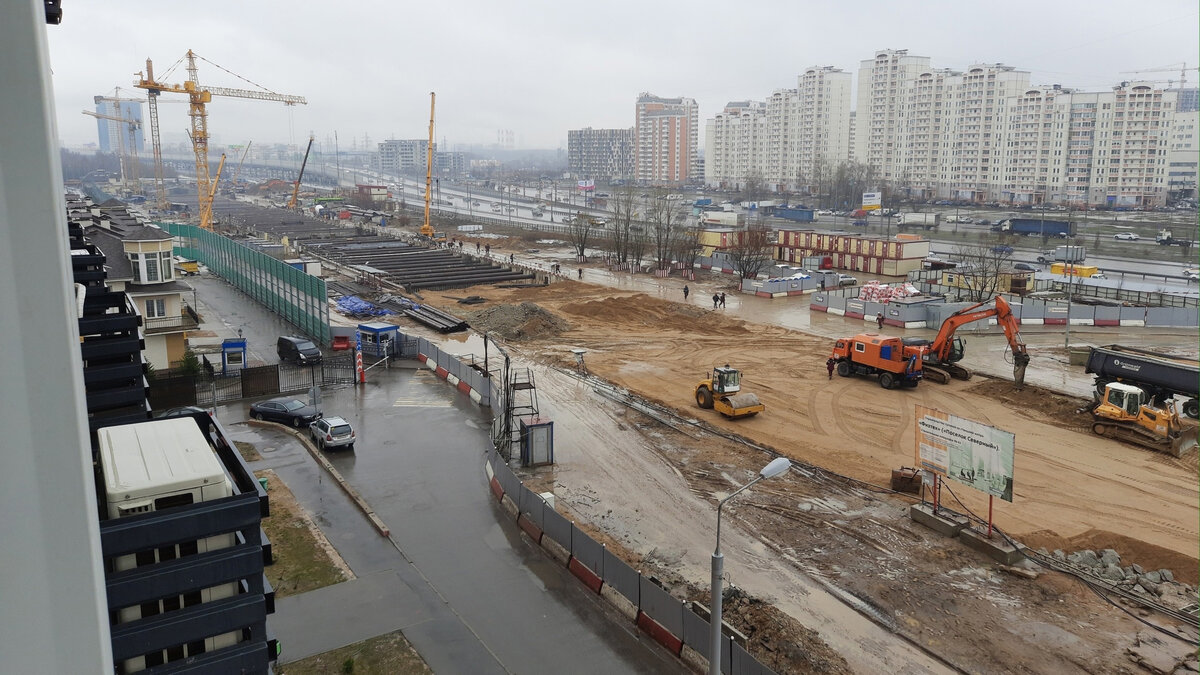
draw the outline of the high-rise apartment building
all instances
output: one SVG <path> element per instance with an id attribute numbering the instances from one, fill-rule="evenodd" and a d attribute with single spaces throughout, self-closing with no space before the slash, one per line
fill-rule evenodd
<path id="1" fill-rule="evenodd" d="M 693 98 L 661 98 L 648 93 L 643 93 L 638 96 L 635 109 L 634 146 L 635 179 L 648 184 L 678 185 L 699 180 L 699 176 L 694 173 L 698 164 L 698 106 Z"/>
<path id="2" fill-rule="evenodd" d="M 1167 182 L 1168 198 L 1172 200 L 1197 198 L 1198 175 L 1198 159 L 1200 159 L 1200 111 L 1193 110 L 1188 112 L 1176 112 L 1171 127 L 1168 143 L 1168 167 Z"/>
<path id="3" fill-rule="evenodd" d="M 998 156 L 1004 143 L 1006 108 L 1010 98 L 1029 88 L 1029 73 L 1001 64 L 977 64 L 969 67 L 960 75 L 954 75 L 947 78 L 948 89 L 954 94 L 950 109 L 950 121 L 944 137 L 949 147 L 949 169 L 947 178 L 955 198 L 978 201 L 993 199 L 1001 180 L 1002 170 Z M 902 177 L 903 167 L 897 166 L 884 173 L 884 180 L 895 181 Z"/>
<path id="4" fill-rule="evenodd" d="M 911 199 L 928 199 L 937 195 L 939 185 L 947 184 L 950 153 L 950 149 L 946 141 L 951 118 L 951 104 L 955 95 L 951 85 L 961 73 L 947 69 L 924 69 L 913 79 L 902 84 L 903 95 L 900 110 L 902 116 L 897 126 L 895 159 L 897 163 L 892 172 L 896 177 L 893 182 L 900 194 Z"/>
<path id="5" fill-rule="evenodd" d="M 1176 112 L 1194 112 L 1200 110 L 1200 89 L 1194 87 L 1190 88 L 1180 88 L 1169 90 L 1176 94 Z"/>
<path id="6" fill-rule="evenodd" d="M 764 102 L 742 101 L 728 103 L 722 113 L 707 121 L 705 182 L 711 185 L 741 188 L 749 178 L 757 179 L 765 188 L 775 191 L 803 190 L 811 185 L 818 166 L 834 167 L 846 160 L 850 150 L 850 108 L 851 74 L 832 67 L 811 67 L 798 77 L 796 89 L 778 89 Z"/>
<path id="7" fill-rule="evenodd" d="M 594 129 L 588 128 L 568 131 L 568 164 L 569 170 L 575 178 L 597 180 L 609 182 L 615 179 L 627 180 L 633 177 L 634 169 L 633 164 L 634 132 L 633 128 L 623 129 Z"/>
<path id="8" fill-rule="evenodd" d="M 706 122 L 705 183 L 725 189 L 742 189 L 749 181 L 765 182 L 773 179 L 765 175 L 768 156 L 768 131 L 767 108 L 764 103 L 755 101 L 736 101 L 727 103 L 724 111 Z"/>
<path id="9" fill-rule="evenodd" d="M 782 181 L 800 186 L 811 184 L 819 163 L 831 167 L 839 165 L 850 151 L 849 123 L 851 104 L 851 73 L 831 66 L 817 67 L 806 68 L 798 77 L 795 121 L 785 133 L 792 136 L 796 157 L 794 171 Z"/>
<path id="10" fill-rule="evenodd" d="M 371 161 L 374 169 L 395 174 L 410 173 L 424 173 L 427 168 L 428 141 L 424 139 L 393 139 L 378 143 L 378 148 Z M 437 147 L 435 142 L 434 147 L 435 158 L 437 153 Z"/>
<path id="11" fill-rule="evenodd" d="M 899 128 L 904 118 L 904 95 L 909 83 L 921 73 L 930 69 L 930 58 L 910 55 L 907 50 L 879 50 L 873 59 L 863 60 L 860 65 L 856 112 L 855 159 L 874 168 L 883 180 L 896 179 Z"/>

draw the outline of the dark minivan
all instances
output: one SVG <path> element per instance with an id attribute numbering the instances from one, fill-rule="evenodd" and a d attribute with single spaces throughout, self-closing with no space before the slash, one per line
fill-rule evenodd
<path id="1" fill-rule="evenodd" d="M 322 354 L 319 348 L 308 338 L 291 336 L 280 336 L 277 343 L 277 352 L 281 361 L 290 362 L 299 365 L 313 365 L 321 362 Z"/>

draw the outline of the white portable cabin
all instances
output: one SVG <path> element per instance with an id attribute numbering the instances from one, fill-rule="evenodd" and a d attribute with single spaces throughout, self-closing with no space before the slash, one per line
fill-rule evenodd
<path id="1" fill-rule="evenodd" d="M 109 518 L 119 518 L 232 496 L 232 483 L 201 429 L 191 417 L 181 417 L 98 429 L 99 457 L 105 483 L 106 510 Z M 112 567 L 116 572 L 228 547 L 234 545 L 234 534 L 230 533 L 116 557 Z M 125 623 L 182 608 L 233 596 L 237 593 L 236 583 L 231 582 L 179 596 L 119 609 L 118 622 Z M 171 661 L 235 644 L 239 641 L 239 633 L 232 632 L 207 638 L 203 647 L 184 645 L 164 652 L 162 662 Z M 144 656 L 124 662 L 124 672 L 130 673 L 149 667 Z"/>

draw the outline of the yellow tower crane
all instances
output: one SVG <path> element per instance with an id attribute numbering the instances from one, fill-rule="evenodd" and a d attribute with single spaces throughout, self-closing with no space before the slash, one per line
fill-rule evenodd
<path id="1" fill-rule="evenodd" d="M 424 219 L 423 224 L 420 230 L 421 235 L 432 239 L 436 234 L 430 222 L 430 214 L 432 179 L 433 149 L 434 139 L 435 93 L 431 91 L 431 107 L 427 153 L 427 172 L 424 211 Z"/>
<path id="2" fill-rule="evenodd" d="M 128 189 L 135 193 L 140 192 L 140 179 L 138 171 L 138 159 L 136 143 L 136 132 L 141 126 L 141 122 L 137 119 L 105 114 L 84 110 L 82 113 L 96 118 L 124 123 L 127 127 L 129 144 L 127 153 L 122 134 L 116 134 L 122 177 L 122 181 Z"/>
<path id="3" fill-rule="evenodd" d="M 283 102 L 288 105 L 308 103 L 304 97 L 271 92 L 220 87 L 201 86 L 198 79 L 197 58 L 206 60 L 189 50 L 186 55 L 188 78 L 183 84 L 169 84 L 155 79 L 151 60 L 147 59 L 145 73 L 138 72 L 134 86 L 148 91 L 149 108 L 156 158 L 156 182 L 161 186 L 162 179 L 160 146 L 158 140 L 157 96 L 164 92 L 186 94 L 189 98 L 189 116 L 191 120 L 191 137 L 195 156 L 197 188 L 202 229 L 211 229 L 211 204 L 213 197 L 208 160 L 207 104 L 211 101 L 213 96 L 222 96 Z M 160 186 L 159 191 L 160 202 L 165 201 L 165 192 Z"/>

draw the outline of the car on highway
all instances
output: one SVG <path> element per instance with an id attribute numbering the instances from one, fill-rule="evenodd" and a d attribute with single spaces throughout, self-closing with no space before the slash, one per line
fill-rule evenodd
<path id="1" fill-rule="evenodd" d="M 1014 251 L 1013 247 L 1006 245 L 995 245 L 991 249 L 992 252 L 998 254 L 1010 254 Z"/>
<path id="2" fill-rule="evenodd" d="M 855 226 L 864 227 L 868 226 L 868 221 L 865 219 L 855 219 L 852 224 Z"/>
<path id="3" fill-rule="evenodd" d="M 821 216 L 831 216 L 833 215 L 833 211 L 829 210 L 821 210 L 817 211 L 816 215 Z"/>
<path id="4" fill-rule="evenodd" d="M 1036 267 L 1028 263 L 1018 262 L 1013 265 L 1014 270 L 1027 271 L 1037 271 Z"/>
<path id="5" fill-rule="evenodd" d="M 1200 282 L 1200 270 L 1194 269 L 1187 269 L 1189 270 L 1184 270 L 1183 275 L 1185 279 L 1189 282 Z"/>
<path id="6" fill-rule="evenodd" d="M 344 448 L 352 451 L 356 438 L 356 434 L 351 424 L 343 418 L 338 416 L 318 418 L 309 425 L 309 434 L 312 441 L 322 450 L 334 448 Z"/>
<path id="7" fill-rule="evenodd" d="M 256 420 L 277 422 L 283 424 L 288 424 L 296 428 L 307 426 L 320 417 L 321 413 L 314 407 L 294 398 L 286 397 L 280 397 L 254 403 L 249 408 L 250 417 Z"/>
<path id="8" fill-rule="evenodd" d="M 976 220 L 974 224 L 987 226 L 992 224 L 990 220 L 981 218 Z"/>
<path id="9" fill-rule="evenodd" d="M 1140 239 L 1140 237 L 1138 234 L 1131 232 L 1121 232 L 1114 235 L 1113 238 L 1115 240 L 1132 241 L 1136 241 Z"/>

